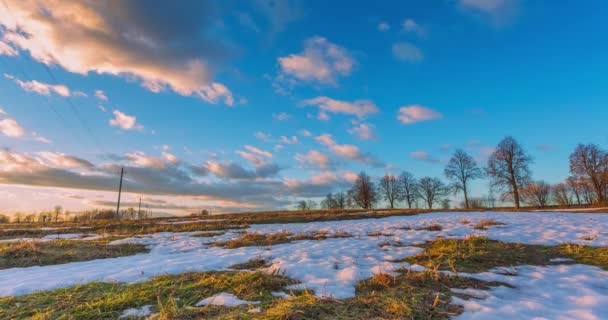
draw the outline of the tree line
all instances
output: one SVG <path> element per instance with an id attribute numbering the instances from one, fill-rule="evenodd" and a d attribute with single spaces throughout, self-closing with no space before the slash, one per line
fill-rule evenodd
<path id="1" fill-rule="evenodd" d="M 494 207 L 497 200 L 492 194 L 498 191 L 500 200 L 513 202 L 515 208 L 519 209 L 523 203 L 534 206 L 543 207 L 553 204 L 563 206 L 605 204 L 608 197 L 608 153 L 596 144 L 579 144 L 569 156 L 570 176 L 564 181 L 553 185 L 541 180 L 533 180 L 530 166 L 534 160 L 514 138 L 509 136 L 500 141 L 489 157 L 484 167 L 480 166 L 474 158 L 461 149 L 456 149 L 443 170 L 447 183 L 438 177 L 423 177 L 418 179 L 410 172 L 404 171 L 398 175 L 386 174 L 376 182 L 364 171 L 359 173 L 351 188 L 346 191 L 328 194 L 318 205 L 324 209 L 364 208 L 369 209 L 376 207 L 383 200 L 389 209 L 401 205 L 411 209 L 422 205 L 430 209 L 440 205 L 444 208 L 450 208 L 449 195 L 462 194 L 462 207 L 466 209 L 473 208 Z M 482 178 L 489 178 L 491 191 L 487 197 L 479 198 L 470 197 L 470 185 L 473 181 Z M 314 200 L 301 200 L 297 205 L 298 210 L 310 210 L 316 208 L 317 204 Z"/>

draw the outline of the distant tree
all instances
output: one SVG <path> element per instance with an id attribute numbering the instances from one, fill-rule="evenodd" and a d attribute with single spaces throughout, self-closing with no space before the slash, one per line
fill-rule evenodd
<path id="1" fill-rule="evenodd" d="M 339 192 L 334 195 L 335 202 L 336 208 L 339 209 L 345 209 L 347 206 L 347 195 L 343 192 Z"/>
<path id="2" fill-rule="evenodd" d="M 589 181 L 594 189 L 597 202 L 604 203 L 606 199 L 606 188 L 608 181 L 608 154 L 598 146 L 594 144 L 586 144 L 588 145 L 579 144 L 570 156 L 570 171 L 576 178 L 583 178 Z"/>
<path id="3" fill-rule="evenodd" d="M 297 209 L 302 211 L 307 210 L 307 202 L 304 200 L 302 200 L 297 203 Z"/>
<path id="4" fill-rule="evenodd" d="M 569 186 L 565 183 L 559 183 L 555 185 L 554 185 L 552 189 L 553 197 L 556 203 L 561 206 L 570 206 L 572 203 L 572 197 L 571 195 Z"/>
<path id="5" fill-rule="evenodd" d="M 434 204 L 441 201 L 443 197 L 446 197 L 449 193 L 449 188 L 438 178 L 425 177 L 420 179 L 416 188 L 417 196 L 427 203 L 428 209 L 432 209 Z"/>
<path id="6" fill-rule="evenodd" d="M 398 182 L 400 186 L 401 195 L 399 199 L 407 203 L 409 209 L 411 209 L 416 202 L 417 193 L 416 190 L 417 182 L 413 175 L 409 172 L 403 171 L 398 178 Z"/>
<path id="7" fill-rule="evenodd" d="M 203 216 L 206 216 L 210 214 L 208 210 L 207 209 L 203 209 L 200 214 Z"/>
<path id="8" fill-rule="evenodd" d="M 520 189 L 528 184 L 531 179 L 531 173 L 529 166 L 533 161 L 532 157 L 527 154 L 519 143 L 511 137 L 505 137 L 498 145 L 495 150 L 488 159 L 488 163 L 485 169 L 487 175 L 491 178 L 492 186 L 504 191 L 502 198 L 505 199 L 512 198 L 516 208 L 520 209 Z"/>
<path id="9" fill-rule="evenodd" d="M 307 209 L 309 210 L 313 210 L 316 209 L 317 205 L 317 203 L 313 200 L 308 200 L 306 201 L 307 205 Z"/>
<path id="10" fill-rule="evenodd" d="M 449 161 L 444 171 L 445 176 L 450 180 L 453 181 L 453 189 L 462 191 L 464 195 L 464 205 L 467 210 L 469 208 L 468 189 L 468 183 L 472 180 L 481 178 L 483 175 L 481 170 L 474 159 L 464 151 L 460 149 L 457 149 Z"/>
<path id="11" fill-rule="evenodd" d="M 551 192 L 551 186 L 547 183 L 543 181 L 533 182 L 528 184 L 523 190 L 523 194 L 528 200 L 531 204 L 540 207 L 544 207 L 548 205 L 550 200 Z"/>
<path id="12" fill-rule="evenodd" d="M 576 204 L 581 205 L 582 203 L 582 198 L 583 188 L 581 179 L 579 179 L 573 176 L 571 176 L 567 178 L 565 183 L 569 189 L 570 192 L 574 197 Z"/>
<path id="13" fill-rule="evenodd" d="M 59 216 L 61 215 L 62 211 L 62 207 L 58 205 L 54 207 L 54 222 L 58 222 Z"/>
<path id="14" fill-rule="evenodd" d="M 14 215 L 14 221 L 17 223 L 21 223 L 23 219 L 23 213 L 19 212 L 16 212 Z"/>
<path id="15" fill-rule="evenodd" d="M 326 195 L 325 199 L 323 199 L 320 203 L 320 207 L 324 209 L 328 209 L 329 210 L 337 208 L 336 200 L 334 199 L 334 195 L 331 193 L 330 193 Z"/>
<path id="16" fill-rule="evenodd" d="M 349 191 L 349 194 L 354 203 L 358 206 L 365 209 L 371 209 L 376 202 L 378 198 L 375 185 L 371 179 L 366 173 L 362 171 L 359 174 L 352 187 Z"/>
<path id="17" fill-rule="evenodd" d="M 394 208 L 395 202 L 398 201 L 402 194 L 401 187 L 400 183 L 394 175 L 385 174 L 380 180 L 379 186 L 379 190 L 382 196 L 388 203 L 391 209 Z"/>
<path id="18" fill-rule="evenodd" d="M 448 210 L 446 209 L 450 209 L 450 206 L 451 200 L 447 198 L 445 198 L 441 201 L 442 204 L 442 208 Z"/>
<path id="19" fill-rule="evenodd" d="M 10 222 L 10 218 L 6 215 L 2 214 L 0 214 L 0 223 L 8 223 Z"/>

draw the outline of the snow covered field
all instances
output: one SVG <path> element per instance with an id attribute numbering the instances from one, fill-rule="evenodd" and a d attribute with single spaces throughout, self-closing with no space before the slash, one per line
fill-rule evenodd
<path id="1" fill-rule="evenodd" d="M 473 234 L 486 236 L 499 241 L 552 245 L 564 243 L 574 243 L 595 246 L 608 246 L 608 215 L 602 214 L 541 212 L 519 213 L 486 212 L 482 213 L 437 213 L 372 219 L 283 224 L 252 225 L 247 231 L 255 231 L 267 234 L 288 231 L 295 234 L 325 231 L 330 233 L 345 232 L 354 236 L 349 238 L 332 238 L 324 240 L 306 240 L 266 247 L 246 247 L 231 249 L 205 245 L 214 241 L 223 241 L 240 237 L 239 229 L 209 238 L 190 237 L 192 233 L 158 233 L 118 241 L 144 244 L 152 250 L 147 254 L 58 265 L 0 270 L 0 296 L 21 295 L 40 290 L 59 288 L 95 281 L 109 281 L 130 282 L 142 281 L 161 274 L 176 274 L 191 271 L 227 270 L 230 266 L 261 256 L 272 261 L 271 269 L 280 269 L 289 277 L 302 282 L 296 287 L 313 289 L 317 295 L 342 299 L 354 296 L 356 283 L 377 273 L 390 272 L 396 268 L 404 266 L 419 270 L 423 267 L 391 262 L 418 253 L 423 249 L 413 246 L 439 237 L 458 238 Z M 546 266 L 519 266 L 508 269 L 517 276 L 505 276 L 500 269 L 467 276 L 489 281 L 499 281 L 511 284 L 515 288 L 497 287 L 488 291 L 470 292 L 479 299 L 454 301 L 465 305 L 465 312 L 458 318 L 467 319 L 541 318 L 556 319 L 608 319 L 608 272 L 596 267 L 576 264 Z M 477 230 L 472 227 L 482 219 L 493 219 L 506 225 L 490 227 L 486 230 Z M 442 225 L 442 231 L 414 230 L 433 224 Z M 386 245 L 380 248 L 379 244 L 387 241 L 401 246 Z M 367 236 L 377 232 L 385 234 L 380 236 Z"/>

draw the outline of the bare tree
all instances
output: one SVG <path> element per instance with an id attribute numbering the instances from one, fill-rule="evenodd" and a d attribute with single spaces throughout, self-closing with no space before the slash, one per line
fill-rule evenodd
<path id="1" fill-rule="evenodd" d="M 306 201 L 307 205 L 307 209 L 309 210 L 313 210 L 317 207 L 317 203 L 313 200 L 308 200 Z"/>
<path id="2" fill-rule="evenodd" d="M 325 209 L 329 209 L 329 210 L 337 208 L 336 199 L 335 201 L 334 197 L 332 193 L 330 193 L 326 195 L 325 199 L 323 199 L 320 203 L 320 207 Z"/>
<path id="3" fill-rule="evenodd" d="M 358 176 L 354 184 L 350 190 L 349 189 L 349 194 L 356 205 L 365 209 L 371 209 L 376 202 L 378 197 L 375 186 L 370 177 L 366 173 L 362 171 Z"/>
<path id="4" fill-rule="evenodd" d="M 491 179 L 492 186 L 496 187 L 500 190 L 506 190 L 501 198 L 505 199 L 512 198 L 516 208 L 520 209 L 520 189 L 528 184 L 530 180 L 531 174 L 529 166 L 533 161 L 532 157 L 527 154 L 519 143 L 511 137 L 505 137 L 498 145 L 496 149 L 489 158 L 487 166 L 485 169 L 486 173 Z"/>
<path id="5" fill-rule="evenodd" d="M 553 187 L 553 197 L 556 203 L 561 206 L 570 206 L 572 203 L 572 197 L 571 195 L 569 186 L 565 183 L 559 183 L 554 186 Z"/>
<path id="6" fill-rule="evenodd" d="M 57 222 L 58 222 L 59 216 L 61 215 L 62 211 L 62 207 L 58 205 L 54 207 L 54 221 Z"/>
<path id="7" fill-rule="evenodd" d="M 586 144 L 588 145 L 579 144 L 569 158 L 570 162 L 570 171 L 575 177 L 587 179 L 591 184 L 595 192 L 595 197 L 599 203 L 604 203 L 606 199 L 606 187 L 608 180 L 608 154 L 603 150 L 594 144 Z"/>
<path id="8" fill-rule="evenodd" d="M 401 190 L 401 186 L 397 179 L 394 175 L 385 174 L 380 180 L 379 189 L 382 194 L 383 198 L 387 201 L 391 209 L 393 208 L 396 201 L 400 198 L 402 193 Z"/>
<path id="9" fill-rule="evenodd" d="M 539 207 L 546 207 L 550 200 L 551 190 L 551 186 L 547 183 L 543 181 L 538 181 L 534 182 L 528 184 L 523 190 L 523 194 L 528 200 L 532 204 Z"/>
<path id="10" fill-rule="evenodd" d="M 335 199 L 336 208 L 341 209 L 342 209 L 346 208 L 347 204 L 347 197 L 345 193 L 343 192 L 339 192 L 335 195 L 334 199 Z"/>
<path id="11" fill-rule="evenodd" d="M 416 202 L 417 193 L 416 191 L 417 182 L 412 173 L 405 171 L 403 171 L 398 178 L 398 182 L 400 186 L 401 195 L 399 199 L 407 203 L 409 209 L 411 209 Z"/>
<path id="12" fill-rule="evenodd" d="M 571 176 L 566 179 L 566 184 L 568 187 L 573 196 L 576 201 L 576 204 L 581 205 L 582 203 L 582 199 L 583 187 L 580 179 L 576 179 L 578 178 Z"/>
<path id="13" fill-rule="evenodd" d="M 302 200 L 297 203 L 297 209 L 302 211 L 307 210 L 308 210 L 307 202 L 304 200 Z"/>
<path id="14" fill-rule="evenodd" d="M 425 201 L 429 209 L 432 209 L 434 204 L 441 201 L 443 197 L 446 197 L 449 193 L 449 189 L 439 178 L 423 177 L 418 183 L 416 190 L 418 197 Z"/>
<path id="15" fill-rule="evenodd" d="M 468 182 L 471 180 L 482 178 L 482 172 L 473 158 L 461 149 L 457 149 L 444 170 L 444 174 L 448 179 L 453 181 L 454 190 L 461 190 L 464 195 L 464 204 L 466 209 L 469 209 L 468 188 Z"/>

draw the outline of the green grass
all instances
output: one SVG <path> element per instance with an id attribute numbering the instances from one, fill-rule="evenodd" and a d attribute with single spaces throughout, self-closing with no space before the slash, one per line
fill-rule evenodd
<path id="1" fill-rule="evenodd" d="M 246 313 L 247 306 L 229 309 L 214 307 L 190 308 L 203 299 L 221 292 L 229 292 L 245 300 L 262 302 L 261 306 L 269 306 L 275 298 L 271 295 L 271 291 L 280 291 L 285 286 L 295 282 L 279 275 L 271 275 L 259 272 L 206 272 L 204 273 L 190 273 L 157 277 L 145 282 L 133 284 L 91 283 L 71 288 L 40 292 L 18 297 L 0 298 L 0 319 L 117 319 L 124 310 L 130 308 L 138 308 L 147 304 L 155 305 L 155 313 L 160 311 L 161 319 L 191 319 L 210 318 L 223 319 L 217 314 L 230 313 Z"/>
<path id="2" fill-rule="evenodd" d="M 497 267 L 527 264 L 532 265 L 543 265 L 550 264 L 550 258 L 569 258 L 581 263 L 598 266 L 604 268 L 608 268 L 608 247 L 596 247 L 568 244 L 556 246 L 528 245 L 517 243 L 506 243 L 477 236 L 471 236 L 461 240 L 449 239 L 436 239 L 425 244 L 423 253 L 403 259 L 411 264 L 418 264 L 428 268 L 472 273 L 482 272 Z"/>
<path id="3" fill-rule="evenodd" d="M 396 276 L 379 274 L 356 285 L 356 297 L 340 301 L 319 298 L 309 291 L 292 292 L 291 300 L 274 297 L 271 292 L 284 290 L 285 286 L 296 283 L 280 275 L 257 272 L 208 272 L 156 277 L 146 282 L 131 284 L 92 283 L 75 287 L 35 293 L 17 297 L 0 298 L 0 319 L 116 319 L 124 310 L 149 304 L 154 305 L 153 312 L 159 313 L 159 319 L 275 319 L 279 320 L 334 319 L 444 319 L 462 312 L 462 307 L 449 304 L 451 293 L 449 288 L 476 288 L 485 289 L 498 283 L 485 283 L 477 280 L 445 275 L 435 272 L 410 272 L 403 270 Z M 244 300 L 260 302 L 261 313 L 250 313 L 247 305 L 232 307 L 193 307 L 197 302 L 220 292 L 229 292 Z"/>
<path id="4" fill-rule="evenodd" d="M 131 255 L 149 251 L 142 245 L 124 243 L 126 244 L 109 245 L 108 242 L 117 238 L 107 238 L 98 240 L 54 240 L 41 242 L 31 241 L 24 241 L 0 243 L 0 269 L 16 267 L 24 267 L 50 265 L 98 259 L 118 257 Z"/>

